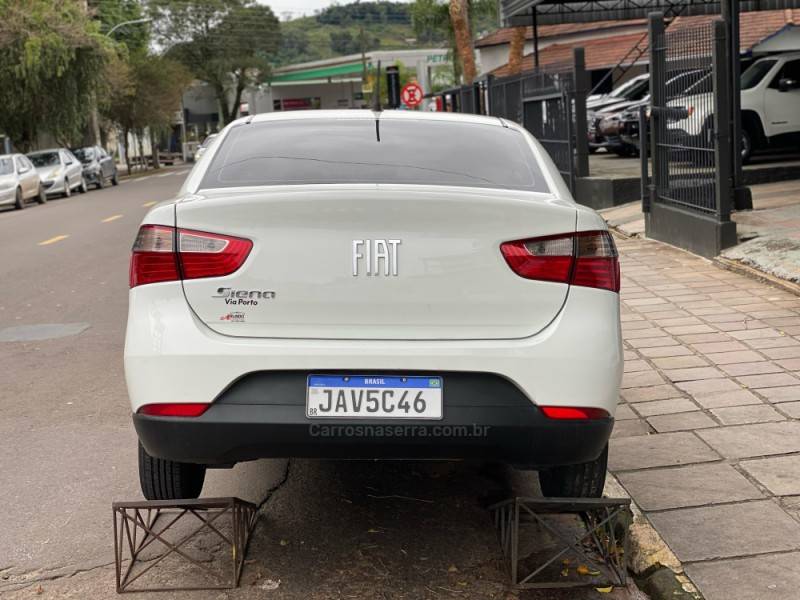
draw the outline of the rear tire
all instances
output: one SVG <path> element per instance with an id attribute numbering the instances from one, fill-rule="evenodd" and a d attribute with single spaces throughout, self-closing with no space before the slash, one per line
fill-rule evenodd
<path id="1" fill-rule="evenodd" d="M 45 189 L 44 186 L 40 185 L 38 193 L 36 199 L 39 204 L 45 204 L 47 201 L 47 194 Z"/>
<path id="2" fill-rule="evenodd" d="M 104 188 L 105 186 L 105 181 L 104 176 L 102 172 L 98 175 L 98 179 L 96 185 L 96 189 L 100 190 Z"/>
<path id="3" fill-rule="evenodd" d="M 608 446 L 606 445 L 599 457 L 595 460 L 579 464 L 554 467 L 547 470 L 539 471 L 540 486 L 545 497 L 561 497 L 598 498 L 602 496 L 606 475 L 608 452 Z"/>
<path id="4" fill-rule="evenodd" d="M 117 170 L 116 172 L 116 168 L 115 170 L 112 177 L 111 182 L 113 186 L 117 186 L 119 183 Z"/>
<path id="5" fill-rule="evenodd" d="M 15 209 L 20 210 L 25 209 L 25 200 L 21 188 L 17 188 L 15 198 Z"/>
<path id="6" fill-rule="evenodd" d="M 742 129 L 741 152 L 741 160 L 742 164 L 746 164 L 750 161 L 752 154 L 753 149 L 752 142 L 752 137 L 746 129 Z"/>
<path id="7" fill-rule="evenodd" d="M 204 465 L 177 462 L 153 457 L 148 454 L 140 442 L 139 444 L 139 474 L 141 490 L 146 499 L 155 500 L 195 499 L 200 495 L 204 481 L 206 469 Z"/>
<path id="8" fill-rule="evenodd" d="M 62 194 L 64 198 L 68 198 L 71 196 L 72 192 L 68 179 L 64 179 L 64 190 Z"/>
<path id="9" fill-rule="evenodd" d="M 81 182 L 78 189 L 81 194 L 83 194 L 87 193 L 88 189 L 88 187 L 85 178 L 81 177 Z"/>

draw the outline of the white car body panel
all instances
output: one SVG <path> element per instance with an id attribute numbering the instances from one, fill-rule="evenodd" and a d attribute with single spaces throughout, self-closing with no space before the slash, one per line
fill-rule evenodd
<path id="1" fill-rule="evenodd" d="M 176 206 L 178 228 L 227 233 L 253 240 L 254 247 L 244 266 L 228 277 L 184 281 L 184 290 L 192 309 L 212 330 L 229 335 L 256 337 L 367 339 L 471 339 L 528 337 L 540 331 L 555 317 L 567 297 L 567 284 L 523 280 L 509 269 L 498 247 L 506 241 L 575 230 L 575 209 L 549 195 L 502 190 L 493 191 L 435 186 L 335 186 L 276 186 L 272 189 L 210 192 Z M 398 239 L 392 258 L 397 260 L 398 276 L 365 276 L 362 262 L 360 276 L 352 276 L 352 240 Z M 241 299 L 231 306 L 216 294 L 220 288 L 273 291 L 276 297 L 251 304 L 251 299 Z M 239 312 L 240 322 L 223 319 L 232 310 Z"/>
<path id="2" fill-rule="evenodd" d="M 515 340 L 448 341 L 316 340 L 247 339 L 220 335 L 204 325 L 187 306 L 180 284 L 171 282 L 141 286 L 131 289 L 125 350 L 125 373 L 133 412 L 150 403 L 211 402 L 233 381 L 250 372 L 265 370 L 297 369 L 322 370 L 330 369 L 406 371 L 412 373 L 418 370 L 494 372 L 514 381 L 536 404 L 599 407 L 613 415 L 616 409 L 623 365 L 618 295 L 600 290 L 572 287 L 565 306 L 554 321 L 536 336 Z"/>

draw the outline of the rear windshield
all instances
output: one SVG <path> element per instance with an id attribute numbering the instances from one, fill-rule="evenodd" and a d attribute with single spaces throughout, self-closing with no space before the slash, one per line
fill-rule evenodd
<path id="1" fill-rule="evenodd" d="M 226 136 L 201 184 L 201 188 L 295 184 L 369 183 L 445 185 L 515 189 L 543 192 L 549 191 L 535 159 L 521 132 L 499 126 L 452 122 L 355 119 L 332 120 L 312 119 L 238 125 Z"/>

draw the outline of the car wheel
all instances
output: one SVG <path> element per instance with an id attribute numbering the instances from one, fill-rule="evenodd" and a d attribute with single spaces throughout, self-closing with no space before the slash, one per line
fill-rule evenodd
<path id="1" fill-rule="evenodd" d="M 15 207 L 17 210 L 21 210 L 25 208 L 25 202 L 23 194 L 21 188 L 18 187 L 16 191 L 15 200 Z"/>
<path id="2" fill-rule="evenodd" d="M 742 130 L 741 151 L 741 160 L 742 164 L 748 163 L 751 157 L 752 153 L 752 139 L 749 133 L 744 129 Z"/>
<path id="3" fill-rule="evenodd" d="M 64 179 L 64 190 L 62 193 L 63 197 L 66 198 L 70 197 L 72 193 L 72 191 L 70 187 L 68 179 Z"/>
<path id="4" fill-rule="evenodd" d="M 606 445 L 601 454 L 597 459 L 585 463 L 555 467 L 539 472 L 539 480 L 543 495 L 547 497 L 569 497 L 598 498 L 602 496 L 605 481 L 608 455 L 608 446 Z"/>
<path id="5" fill-rule="evenodd" d="M 103 175 L 102 172 L 98 175 L 98 179 L 96 185 L 96 189 L 103 189 L 105 186 L 105 180 Z"/>
<path id="6" fill-rule="evenodd" d="M 44 186 L 40 185 L 38 193 L 36 199 L 39 204 L 43 204 L 47 202 L 47 194 L 45 189 Z"/>
<path id="7" fill-rule="evenodd" d="M 204 482 L 206 467 L 202 465 L 183 463 L 151 457 L 139 442 L 139 474 L 141 490 L 147 500 L 157 500 L 194 499 L 200 496 Z"/>
<path id="8" fill-rule="evenodd" d="M 117 186 L 119 184 L 117 171 L 115 170 L 112 176 L 111 182 L 113 186 Z"/>
<path id="9" fill-rule="evenodd" d="M 84 194 L 88 191 L 88 187 L 86 181 L 84 177 L 81 177 L 81 182 L 79 188 L 78 188 L 80 193 Z"/>

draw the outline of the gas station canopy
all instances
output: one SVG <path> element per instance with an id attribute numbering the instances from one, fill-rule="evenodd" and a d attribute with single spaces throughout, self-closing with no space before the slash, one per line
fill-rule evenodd
<path id="1" fill-rule="evenodd" d="M 669 10 L 682 16 L 721 14 L 720 1 L 696 0 L 500 0 L 501 18 L 504 26 L 531 26 L 535 8 L 537 24 L 557 24 L 591 22 L 605 20 L 641 19 L 656 11 L 665 12 Z M 800 0 L 739 0 L 739 12 L 761 11 L 800 8 Z"/>

